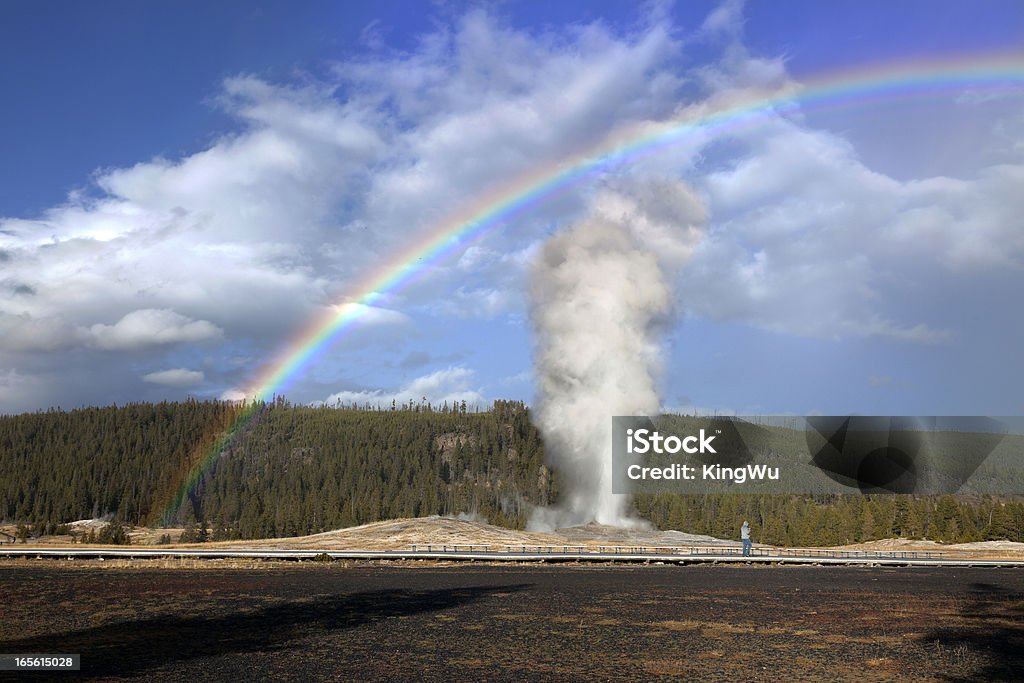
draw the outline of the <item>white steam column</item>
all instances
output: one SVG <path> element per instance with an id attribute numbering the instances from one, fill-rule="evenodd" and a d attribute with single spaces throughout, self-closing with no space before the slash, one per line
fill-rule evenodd
<path id="1" fill-rule="evenodd" d="M 655 415 L 661 407 L 657 389 L 661 352 L 658 330 L 669 320 L 674 301 L 663 268 L 681 265 L 701 236 L 706 213 L 700 203 L 683 184 L 662 182 L 624 192 L 607 192 L 598 199 L 589 217 L 548 240 L 533 269 L 531 280 L 531 317 L 536 333 L 535 369 L 538 392 L 537 419 L 549 461 L 557 468 L 562 488 L 559 508 L 537 508 L 529 524 L 532 529 L 546 529 L 594 522 L 616 526 L 638 526 L 642 522 L 630 516 L 628 496 L 612 494 L 612 415 Z"/>

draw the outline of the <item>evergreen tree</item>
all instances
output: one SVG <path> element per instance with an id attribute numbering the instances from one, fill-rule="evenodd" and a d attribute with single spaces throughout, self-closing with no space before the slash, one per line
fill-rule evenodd
<path id="1" fill-rule="evenodd" d="M 0 521 L 21 525 L 16 535 L 24 542 L 32 535 L 61 533 L 60 525 L 71 520 L 116 514 L 117 525 L 184 526 L 183 542 L 196 542 L 211 535 L 217 540 L 303 534 L 402 516 L 477 513 L 490 522 L 522 528 L 534 506 L 558 504 L 562 489 L 558 471 L 545 462 L 542 440 L 523 402 L 497 401 L 484 412 L 461 401 L 438 408 L 422 401 L 380 408 L 363 406 L 310 407 L 290 404 L 281 396 L 269 402 L 244 405 L 216 401 L 125 405 L 0 417 Z M 735 539 L 741 521 L 748 518 L 763 542 L 791 545 L 819 545 L 897 536 L 933 538 L 948 543 L 994 538 L 1021 540 L 1024 529 L 1024 508 L 1019 499 L 893 496 L 791 496 L 752 494 L 713 494 L 689 496 L 646 494 L 635 497 L 636 512 L 659 527 Z M 106 543 L 117 534 L 108 524 Z M 82 540 L 97 540 L 94 529 Z"/>

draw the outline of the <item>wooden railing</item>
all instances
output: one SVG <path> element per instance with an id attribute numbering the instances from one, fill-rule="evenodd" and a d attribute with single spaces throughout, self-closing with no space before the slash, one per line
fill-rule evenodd
<path id="1" fill-rule="evenodd" d="M 589 554 L 608 555 L 638 555 L 696 557 L 733 557 L 742 556 L 742 548 L 738 546 L 638 546 L 616 545 L 513 545 L 432 543 L 428 544 L 412 544 L 409 549 L 413 552 L 438 553 L 481 553 L 511 555 L 577 555 L 584 556 Z M 750 557 L 787 557 L 837 559 L 938 559 L 944 557 L 943 552 L 933 551 L 816 549 L 786 548 L 758 546 L 751 549 Z"/>

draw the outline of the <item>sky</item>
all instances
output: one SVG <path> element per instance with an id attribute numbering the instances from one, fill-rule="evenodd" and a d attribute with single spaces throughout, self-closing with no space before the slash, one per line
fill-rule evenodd
<path id="1" fill-rule="evenodd" d="M 0 414 L 138 401 L 237 398 L 292 349 L 301 330 L 351 298 L 359 282 L 479 199 L 630 129 L 661 125 L 689 112 L 714 112 L 736 101 L 791 92 L 849 70 L 1015 54 L 1024 71 L 1024 6 L 1019 2 L 625 2 L 39 2 L 6 0 L 0 11 Z M 581 178 L 424 267 L 410 287 L 383 294 L 309 366 L 287 379 L 286 398 L 303 403 L 467 402 L 485 407 L 493 399 L 535 400 L 535 338 L 531 324 L 530 271 L 545 243 L 611 201 L 639 227 L 634 238 L 658 259 L 672 286 L 672 315 L 662 323 L 659 389 L 664 409 L 744 414 L 1018 415 L 1024 412 L 1024 317 L 1024 91 L 1016 87 L 941 89 L 911 98 L 867 98 L 829 109 L 799 104 L 769 112 L 755 125 L 688 140 Z M 705 222 L 696 234 L 659 191 L 666 183 L 684 183 L 701 204 Z M 665 246 L 698 235 L 680 257 Z"/>

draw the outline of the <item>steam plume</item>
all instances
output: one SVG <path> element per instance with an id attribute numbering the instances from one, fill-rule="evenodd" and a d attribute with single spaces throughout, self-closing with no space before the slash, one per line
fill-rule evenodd
<path id="1" fill-rule="evenodd" d="M 611 493 L 611 415 L 655 415 L 661 406 L 657 389 L 661 353 L 658 330 L 670 316 L 673 299 L 665 270 L 682 264 L 701 235 L 705 214 L 702 205 L 683 184 L 663 182 L 634 189 L 628 194 L 609 191 L 599 198 L 589 217 L 548 240 L 531 274 L 531 317 L 536 333 L 536 373 L 538 385 L 538 425 L 544 438 L 549 461 L 557 467 L 563 487 L 559 509 L 536 509 L 529 526 L 539 529 L 595 522 L 618 526 L 637 526 L 641 521 L 630 517 L 628 496 Z"/>

